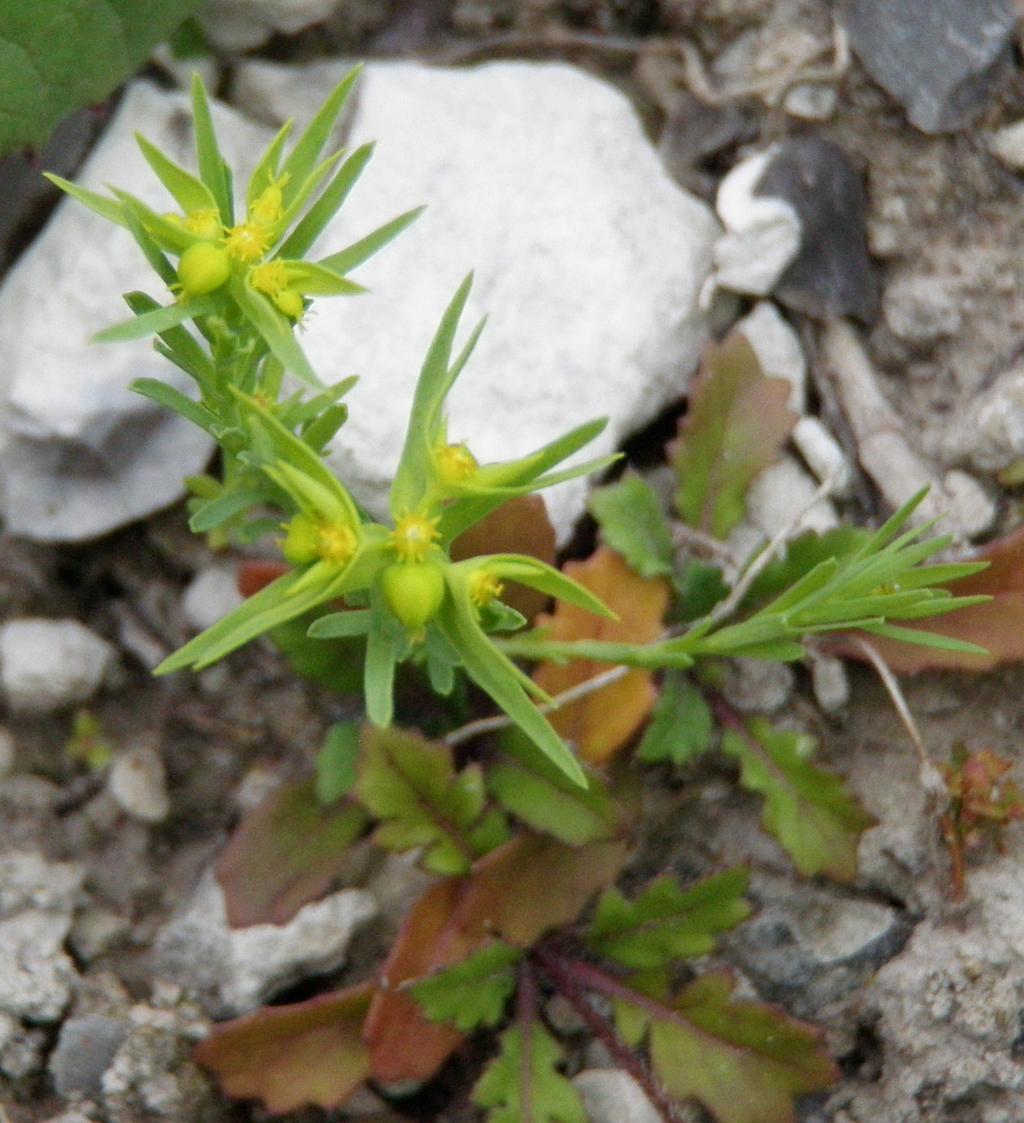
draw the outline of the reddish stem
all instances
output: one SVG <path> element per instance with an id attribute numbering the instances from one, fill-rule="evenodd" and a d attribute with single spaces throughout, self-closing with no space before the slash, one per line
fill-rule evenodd
<path id="1" fill-rule="evenodd" d="M 636 994 L 593 965 L 561 954 L 549 946 L 542 945 L 534 949 L 532 957 L 557 990 L 563 995 L 598 1040 L 602 1042 L 618 1065 L 634 1079 L 665 1123 L 681 1123 L 678 1110 L 640 1055 L 625 1044 L 610 1021 L 595 1009 L 588 998 L 587 989 L 593 989 L 605 994 L 636 1000 Z"/>

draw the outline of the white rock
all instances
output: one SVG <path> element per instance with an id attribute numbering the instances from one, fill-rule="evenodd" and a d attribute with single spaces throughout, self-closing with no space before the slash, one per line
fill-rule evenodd
<path id="1" fill-rule="evenodd" d="M 827 498 L 821 498 L 810 504 L 817 490 L 817 484 L 791 456 L 783 456 L 780 460 L 763 471 L 754 479 L 748 492 L 746 521 L 770 538 L 794 523 L 801 511 L 805 511 L 799 522 L 799 529 L 821 532 L 839 526 L 839 521 L 834 506 Z"/>
<path id="2" fill-rule="evenodd" d="M 986 389 L 969 402 L 947 436 L 945 452 L 950 459 L 962 459 L 979 471 L 994 472 L 1006 467 L 1024 455 L 1024 366 L 1016 366 L 1002 374 Z"/>
<path id="3" fill-rule="evenodd" d="M 806 411 L 806 389 L 807 365 L 802 346 L 796 334 L 772 301 L 761 301 L 736 325 L 736 329 L 744 335 L 755 352 L 765 375 L 786 380 L 792 385 L 788 404 L 790 409 L 801 415 Z"/>
<path id="4" fill-rule="evenodd" d="M 217 46 L 227 52 L 246 51 L 262 45 L 276 32 L 293 34 L 330 17 L 345 0 L 215 0 L 205 7 L 199 17 L 206 35 Z"/>
<path id="5" fill-rule="evenodd" d="M 621 1069 L 588 1069 L 578 1074 L 573 1080 L 573 1084 L 583 1099 L 589 1123 L 659 1123 L 662 1117 L 655 1109 L 634 1079 Z"/>
<path id="6" fill-rule="evenodd" d="M 158 377 L 186 390 L 188 379 L 154 353 L 149 343 L 88 345 L 91 334 L 129 315 L 120 294 L 140 287 L 164 302 L 169 298 L 128 233 L 99 218 L 81 204 L 69 199 L 61 203 L 47 227 L 8 275 L 0 292 L 0 336 L 4 341 L 4 362 L 0 368 L 0 414 L 7 405 L 0 430 L 0 506 L 7 530 L 44 541 L 76 541 L 90 538 L 164 507 L 183 494 L 182 477 L 201 471 L 210 453 L 210 440 L 202 431 L 126 389 L 133 377 Z M 82 185 L 104 193 L 109 182 L 133 193 L 162 212 L 170 207 L 169 198 L 139 153 L 132 134 L 138 129 L 175 160 L 191 166 L 191 128 L 184 98 L 138 82 L 129 87 L 114 119 L 77 179 Z M 241 183 L 270 133 L 220 106 L 214 106 L 226 159 L 242 169 Z"/>
<path id="7" fill-rule="evenodd" d="M 839 659 L 813 652 L 810 655 L 810 666 L 814 696 L 819 706 L 827 713 L 834 713 L 847 704 L 850 696 L 850 684 L 844 663 Z"/>
<path id="8" fill-rule="evenodd" d="M 853 482 L 853 472 L 845 454 L 839 443 L 818 417 L 804 416 L 799 419 L 794 427 L 791 438 L 804 461 L 821 483 L 832 481 L 831 494 L 840 497 L 849 496 Z"/>
<path id="9" fill-rule="evenodd" d="M 36 909 L 68 914 L 74 910 L 85 876 L 85 869 L 79 863 L 50 861 L 37 852 L 14 850 L 0 856 L 0 916 L 8 916 L 26 909 Z"/>
<path id="10" fill-rule="evenodd" d="M 159 823 L 166 820 L 170 812 L 170 800 L 167 790 L 166 773 L 161 755 L 152 746 L 142 745 L 115 755 L 108 774 L 107 790 L 123 811 L 132 817 L 146 823 Z"/>
<path id="11" fill-rule="evenodd" d="M 55 711 L 87 700 L 98 690 L 116 658 L 115 648 L 77 621 L 25 618 L 12 620 L 0 627 L 0 686 L 10 708 L 18 713 L 41 713 Z"/>
<path id="12" fill-rule="evenodd" d="M 960 305 L 947 280 L 941 276 L 914 274 L 898 275 L 886 285 L 882 300 L 882 310 L 887 324 L 894 335 L 910 344 L 924 346 L 958 333 L 962 324 Z"/>
<path id="13" fill-rule="evenodd" d="M 1024 120 L 1018 121 L 994 131 L 988 138 L 988 146 L 990 150 L 1001 162 L 1014 171 L 1024 171 Z"/>
<path id="14" fill-rule="evenodd" d="M 743 161 L 730 171 L 720 184 L 716 200 L 716 210 L 727 230 L 714 246 L 715 284 L 733 291 L 755 295 L 766 295 L 771 291 L 799 250 L 801 239 L 801 225 L 796 211 L 788 202 L 776 197 L 754 195 L 754 190 L 778 150 L 774 146 Z"/>
<path id="15" fill-rule="evenodd" d="M 343 890 L 304 907 L 286 926 L 267 924 L 232 930 L 227 923 L 223 893 L 213 874 L 208 872 L 183 910 L 176 914 L 158 936 L 155 948 L 155 972 L 195 993 L 214 1017 L 233 1016 L 248 1011 L 289 985 L 309 975 L 335 970 L 343 963 L 349 943 L 356 931 L 375 916 L 378 910 L 370 893 L 360 889 Z"/>
<path id="16" fill-rule="evenodd" d="M 807 120 L 821 121 L 830 119 L 835 113 L 838 102 L 838 95 L 834 86 L 809 83 L 801 83 L 791 88 L 785 97 L 784 104 L 785 111 L 792 116 Z"/>
<path id="17" fill-rule="evenodd" d="M 445 70 L 404 63 L 370 64 L 362 80 L 348 138 L 350 145 L 377 138 L 375 158 L 324 241 L 324 250 L 339 248 L 404 210 L 427 202 L 425 215 L 356 274 L 371 295 L 320 304 L 302 339 L 316 368 L 326 380 L 351 371 L 363 377 L 348 399 L 352 411 L 332 458 L 364 503 L 379 514 L 404 436 L 412 388 L 442 310 L 468 269 L 476 269 L 476 287 L 461 335 L 464 340 L 480 312 L 489 313 L 488 327 L 451 400 L 450 437 L 467 441 L 482 462 L 521 454 L 596 415 L 612 419 L 588 454 L 606 453 L 682 392 L 708 328 L 696 302 L 710 263 L 716 224 L 708 208 L 670 181 L 628 101 L 611 86 L 563 64 L 496 63 L 471 69 Z M 345 67 L 332 61 L 298 69 L 253 62 L 241 68 L 235 100 L 278 118 L 307 118 Z M 575 480 L 548 493 L 551 515 L 563 539 L 582 510 L 585 485 Z"/>
<path id="18" fill-rule="evenodd" d="M 0 1010 L 31 1022 L 50 1023 L 58 1020 L 70 1001 L 73 983 L 77 977 L 72 961 L 61 949 L 70 926 L 70 918 L 65 915 L 37 910 L 26 910 L 11 918 L 0 922 Z"/>
<path id="19" fill-rule="evenodd" d="M 741 712 L 748 713 L 774 712 L 782 708 L 790 698 L 795 684 L 794 672 L 788 664 L 752 659 L 739 658 L 728 661 L 723 691 L 728 701 Z"/>
<path id="20" fill-rule="evenodd" d="M 235 566 L 214 564 L 198 572 L 186 588 L 182 602 L 182 609 L 188 623 L 197 630 L 205 630 L 242 603 L 243 599 L 238 589 Z"/>

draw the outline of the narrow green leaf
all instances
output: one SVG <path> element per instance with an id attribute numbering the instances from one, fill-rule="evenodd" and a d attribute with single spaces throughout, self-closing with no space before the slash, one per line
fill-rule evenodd
<path id="1" fill-rule="evenodd" d="M 199 179 L 170 159 L 160 150 L 140 134 L 136 132 L 135 137 L 145 159 L 159 179 L 186 214 L 203 209 L 217 209 L 217 202 L 208 187 Z"/>
<path id="2" fill-rule="evenodd" d="M 184 328 L 179 326 L 161 330 L 157 334 L 166 348 L 166 356 L 203 386 L 211 386 L 215 378 L 215 369 L 211 360 L 195 338 Z M 125 300 L 132 312 L 138 315 L 158 310 L 162 307 L 156 300 L 142 292 L 131 292 L 124 295 Z"/>
<path id="3" fill-rule="evenodd" d="M 284 146 L 294 126 L 294 121 L 289 119 L 282 126 L 264 151 L 252 173 L 247 190 L 246 205 L 251 206 L 271 183 L 279 178 L 278 171 Z M 295 256 L 301 256 L 303 251 L 299 251 Z"/>
<path id="4" fill-rule="evenodd" d="M 128 387 L 133 391 L 181 415 L 201 428 L 216 439 L 222 430 L 218 417 L 204 406 L 194 401 L 173 387 L 154 379 L 143 378 L 134 380 Z"/>
<path id="5" fill-rule="evenodd" d="M 243 313 L 262 337 L 271 351 L 286 368 L 307 384 L 317 389 L 322 389 L 323 385 L 295 337 L 291 323 L 264 294 L 256 291 L 241 278 L 233 276 L 230 281 L 231 291 Z"/>
<path id="6" fill-rule="evenodd" d="M 289 262 L 288 269 L 291 278 L 290 287 L 303 295 L 316 296 L 358 295 L 367 292 L 364 287 L 347 279 L 339 273 L 323 265 L 306 262 Z"/>
<path id="7" fill-rule="evenodd" d="M 312 638 L 319 639 L 346 638 L 365 635 L 369 632 L 373 612 L 368 609 L 352 609 L 346 611 L 322 616 L 313 622 L 307 633 Z"/>
<path id="8" fill-rule="evenodd" d="M 357 66 L 351 70 L 332 92 L 299 138 L 282 166 L 282 177 L 288 177 L 283 189 L 286 207 L 293 200 L 299 187 L 311 173 L 333 130 L 339 115 L 361 71 L 361 67 Z"/>
<path id="9" fill-rule="evenodd" d="M 226 171 L 226 164 L 220 151 L 213 123 L 206 89 L 198 72 L 193 72 L 192 84 L 193 121 L 197 158 L 200 178 L 212 194 L 224 225 L 229 227 L 233 222 L 233 203 L 230 184 Z"/>
<path id="10" fill-rule="evenodd" d="M 254 505 L 266 502 L 267 496 L 259 491 L 248 489 L 230 490 L 218 497 L 201 503 L 190 516 L 189 527 L 192 532 L 198 534 L 206 533 L 224 524 Z"/>
<path id="11" fill-rule="evenodd" d="M 122 206 L 118 201 L 106 197 L 78 185 L 53 173 L 44 172 L 43 176 L 65 193 L 83 204 L 100 216 L 120 226 L 127 227 Z"/>
<path id="12" fill-rule="evenodd" d="M 222 303 L 213 295 L 196 298 L 166 306 L 138 315 L 132 319 L 102 330 L 94 336 L 92 341 L 102 343 L 130 341 L 161 333 L 190 320 L 217 311 Z"/>
<path id="13" fill-rule="evenodd" d="M 344 249 L 336 252 L 323 259 L 318 263 L 341 273 L 346 274 L 376 254 L 416 220 L 426 208 L 421 206 L 404 213 L 391 220 Z"/>
<path id="14" fill-rule="evenodd" d="M 375 606 L 371 612 L 368 631 L 364 671 L 364 690 L 367 715 L 376 726 L 384 728 L 390 725 L 393 719 L 393 707 L 394 679 L 399 653 L 405 641 L 397 625 L 382 606 Z"/>
<path id="15" fill-rule="evenodd" d="M 348 793 L 356 783 L 360 738 L 359 725 L 354 722 L 338 722 L 331 726 L 315 761 L 315 791 L 318 802 L 325 807 L 335 803 Z"/>
<path id="16" fill-rule="evenodd" d="M 372 156 L 374 145 L 370 143 L 359 147 L 346 159 L 321 195 L 296 226 L 280 248 L 279 255 L 283 258 L 301 259 L 308 252 L 344 203 L 349 193 Z M 328 259 L 320 263 L 343 273 L 349 271 L 334 264 Z"/>

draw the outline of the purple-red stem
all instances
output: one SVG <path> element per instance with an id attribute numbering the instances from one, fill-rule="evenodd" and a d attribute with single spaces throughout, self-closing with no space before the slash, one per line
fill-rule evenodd
<path id="1" fill-rule="evenodd" d="M 550 947 L 541 945 L 533 950 L 532 957 L 557 990 L 563 995 L 598 1040 L 603 1043 L 613 1058 L 636 1082 L 666 1123 L 679 1123 L 680 1118 L 676 1107 L 641 1057 L 624 1043 L 608 1019 L 598 1012 L 589 1001 L 586 991 L 590 988 L 605 993 L 636 999 L 635 994 L 603 971 L 583 961 L 561 955 Z"/>

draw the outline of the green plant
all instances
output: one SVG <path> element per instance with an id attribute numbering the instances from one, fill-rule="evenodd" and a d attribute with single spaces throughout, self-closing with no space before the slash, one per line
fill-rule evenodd
<path id="1" fill-rule="evenodd" d="M 323 387 L 295 338 L 294 327 L 316 296 L 358 294 L 348 274 L 416 217 L 413 211 L 318 262 L 305 257 L 354 184 L 370 150 L 320 157 L 356 73 L 351 74 L 288 152 L 289 124 L 274 139 L 247 185 L 245 219 L 234 216 L 231 175 L 220 156 L 204 90 L 194 84 L 198 177 L 173 163 L 142 139 L 142 153 L 182 210 L 161 215 L 122 191 L 108 199 L 55 179 L 68 193 L 129 230 L 174 298 L 166 305 L 140 292 L 127 295 L 134 318 L 99 335 L 104 341 L 156 335 L 155 348 L 195 380 L 195 399 L 150 379 L 133 386 L 211 433 L 222 451 L 220 475 L 192 480 L 191 527 L 221 543 L 278 534 L 284 572 L 163 663 L 157 673 L 207 666 L 267 632 L 305 674 L 335 683 L 340 661 L 360 657 L 367 724 L 334 726 L 312 779 L 283 788 L 241 826 L 218 865 L 232 923 L 281 922 L 327 887 L 350 844 L 370 829 L 384 850 L 419 850 L 421 865 L 439 879 L 416 904 L 377 979 L 300 1004 L 261 1011 L 220 1028 L 198 1051 L 230 1094 L 260 1096 L 272 1110 L 341 1103 L 363 1080 L 428 1079 L 470 1030 L 498 1027 L 514 994 L 516 1011 L 473 1095 L 492 1122 L 584 1119 L 580 1096 L 556 1068 L 562 1049 L 543 1023 L 543 987 L 557 990 L 671 1120 L 678 1100 L 694 1097 L 724 1123 L 782 1123 L 793 1118 L 793 1097 L 828 1085 L 835 1073 L 815 1030 L 762 1003 L 736 999 L 728 972 L 680 973 L 681 964 L 713 952 L 718 936 L 748 916 L 745 870 L 713 873 L 692 887 L 658 878 L 630 900 L 615 888 L 641 809 L 635 774 L 622 757 L 646 724 L 635 760 L 679 768 L 720 742 L 739 763 L 741 784 L 765 797 L 765 823 L 803 873 L 852 878 L 858 837 L 871 821 L 838 779 L 811 762 L 811 739 L 735 713 L 716 686 L 725 657 L 800 660 L 808 638 L 853 631 L 957 653 L 978 652 L 973 643 L 916 629 L 912 622 L 983 602 L 986 596 L 957 597 L 944 586 L 983 568 L 977 563 L 926 564 L 949 543 L 910 523 L 920 495 L 877 529 L 798 538 L 779 556 L 760 552 L 728 580 L 719 564 L 677 558 L 669 517 L 649 485 L 630 475 L 596 492 L 591 504 L 606 544 L 589 560 L 559 568 L 499 545 L 512 511 L 542 537 L 543 517 L 527 497 L 546 487 L 609 465 L 615 457 L 559 467 L 603 429 L 592 421 L 520 459 L 486 465 L 448 437 L 444 400 L 472 354 L 481 326 L 455 347 L 469 278 L 448 305 L 422 368 L 385 522 L 363 511 L 323 457 L 345 420 L 347 381 Z M 785 407 L 786 386 L 763 376 L 748 346 L 736 336 L 711 353 L 671 456 L 679 484 L 675 510 L 701 541 L 722 538 L 742 515 L 747 484 L 782 445 L 794 420 Z M 462 725 L 439 704 L 432 739 L 393 726 L 396 677 L 407 663 L 442 699 L 467 677 L 504 712 Z M 557 612 L 533 623 L 512 602 L 517 585 L 559 600 Z M 459 545 L 480 530 L 497 548 L 465 556 Z M 485 757 L 473 760 L 462 746 L 490 734 Z M 532 677 L 513 660 L 540 664 Z"/>

